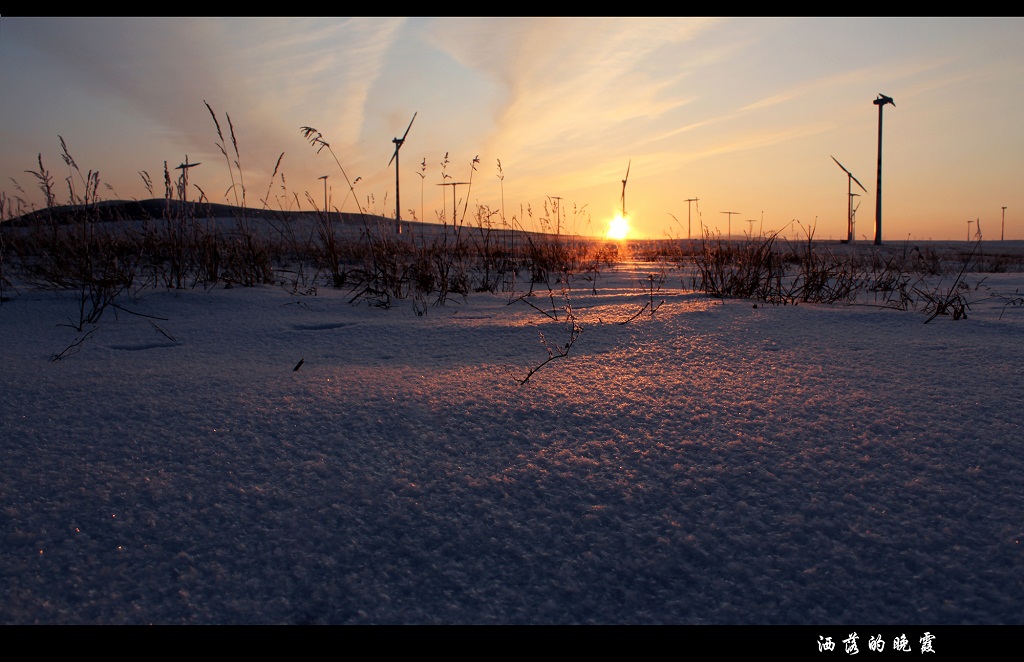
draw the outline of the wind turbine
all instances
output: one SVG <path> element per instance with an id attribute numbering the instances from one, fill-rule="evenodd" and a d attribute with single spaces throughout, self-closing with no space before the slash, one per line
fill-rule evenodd
<path id="1" fill-rule="evenodd" d="M 186 153 L 185 161 L 174 169 L 182 170 L 181 180 L 182 184 L 182 202 L 187 204 L 188 169 L 202 164 L 200 163 L 189 163 L 188 155 Z"/>
<path id="2" fill-rule="evenodd" d="M 895 107 L 894 100 L 886 95 L 879 93 L 877 98 L 872 102 L 879 108 L 878 123 L 878 144 L 877 177 L 876 211 L 875 218 L 875 230 L 874 245 L 882 245 L 881 221 L 882 223 L 882 141 L 883 107 L 887 104 L 891 104 Z"/>
<path id="3" fill-rule="evenodd" d="M 324 209 L 325 219 L 329 219 L 328 196 L 327 180 L 329 176 L 325 175 L 318 178 L 324 180 Z"/>
<path id="4" fill-rule="evenodd" d="M 731 241 L 731 216 L 735 214 L 739 214 L 741 212 L 727 211 L 723 211 L 719 213 L 728 214 L 728 232 L 727 239 Z"/>
<path id="5" fill-rule="evenodd" d="M 691 226 L 692 218 L 691 214 L 692 210 L 690 203 L 698 201 L 700 199 L 694 198 L 685 200 L 688 204 L 688 239 L 692 238 L 691 237 Z"/>
<path id="6" fill-rule="evenodd" d="M 452 223 L 453 227 L 455 227 L 457 220 L 456 192 L 456 187 L 460 185 L 469 185 L 471 182 L 446 182 L 441 184 L 437 184 L 440 186 L 451 186 L 453 194 L 453 216 Z"/>
<path id="7" fill-rule="evenodd" d="M 837 164 L 848 176 L 848 236 L 845 244 L 854 240 L 854 212 L 852 202 L 852 197 L 857 194 L 852 193 L 852 182 L 856 182 L 861 189 L 867 193 L 866 188 L 853 176 L 851 172 L 844 167 L 835 157 L 830 155 Z"/>
<path id="8" fill-rule="evenodd" d="M 555 201 L 556 219 L 556 237 L 560 236 L 560 202 L 562 198 L 561 196 L 550 196 L 551 199 Z"/>
<path id="9" fill-rule="evenodd" d="M 630 169 L 631 165 L 631 159 L 630 159 L 627 166 L 627 171 L 625 177 L 622 181 L 621 208 L 621 215 L 624 219 L 626 218 L 625 201 L 625 195 L 627 182 Z"/>
<path id="10" fill-rule="evenodd" d="M 402 138 L 394 138 L 395 149 L 392 157 L 388 165 L 390 167 L 392 160 L 395 164 L 396 172 L 396 194 L 395 198 L 396 206 L 396 233 L 401 233 L 400 202 L 399 167 L 399 151 L 405 140 L 419 111 L 416 111 Z"/>

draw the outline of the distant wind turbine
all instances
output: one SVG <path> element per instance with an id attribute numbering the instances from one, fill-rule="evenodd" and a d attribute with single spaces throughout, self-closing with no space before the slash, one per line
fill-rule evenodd
<path id="1" fill-rule="evenodd" d="M 318 178 L 324 180 L 324 209 L 325 219 L 329 218 L 328 197 L 328 192 L 327 183 L 328 175 L 325 175 Z"/>
<path id="2" fill-rule="evenodd" d="M 867 193 L 866 188 L 853 176 L 851 172 L 844 167 L 835 157 L 830 155 L 837 164 L 848 176 L 848 236 L 846 242 L 848 243 L 854 240 L 854 215 L 853 202 L 852 198 L 856 195 L 852 191 L 852 182 L 856 182 L 861 189 Z"/>
<path id="3" fill-rule="evenodd" d="M 685 200 L 688 204 L 688 239 L 692 238 L 691 237 L 691 229 L 692 217 L 691 213 L 692 211 L 692 207 L 690 203 L 698 201 L 700 199 L 694 198 Z"/>
<path id="4" fill-rule="evenodd" d="M 560 236 L 560 217 L 561 211 L 560 206 L 561 196 L 550 196 L 550 198 L 556 202 L 554 204 L 556 212 L 556 237 Z"/>
<path id="5" fill-rule="evenodd" d="M 392 160 L 395 164 L 396 172 L 396 194 L 395 198 L 396 208 L 396 233 L 401 233 L 400 200 L 399 165 L 399 152 L 419 111 L 415 112 L 411 121 L 402 137 L 403 138 L 394 138 L 395 149 L 392 157 L 388 164 L 390 167 Z"/>
<path id="6" fill-rule="evenodd" d="M 186 153 L 185 161 L 174 169 L 182 170 L 181 180 L 182 182 L 182 202 L 187 203 L 188 170 L 193 167 L 200 165 L 202 163 L 189 163 L 188 155 Z"/>
<path id="7" fill-rule="evenodd" d="M 741 212 L 727 211 L 723 211 L 719 213 L 728 214 L 728 232 L 727 239 L 731 240 L 731 216 L 735 214 L 739 214 Z"/>
<path id="8" fill-rule="evenodd" d="M 438 184 L 438 186 L 451 186 L 453 194 L 453 214 L 452 223 L 453 227 L 457 224 L 457 214 L 456 191 L 456 187 L 460 185 L 469 185 L 471 182 L 446 182 L 441 184 Z"/>
<path id="9" fill-rule="evenodd" d="M 621 215 L 624 219 L 626 217 L 625 202 L 625 195 L 627 182 L 630 169 L 631 165 L 631 159 L 630 159 L 627 166 L 627 171 L 625 177 L 622 181 L 621 208 Z"/>

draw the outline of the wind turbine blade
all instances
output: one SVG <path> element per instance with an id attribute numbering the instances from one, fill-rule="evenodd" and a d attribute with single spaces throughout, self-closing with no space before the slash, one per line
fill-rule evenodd
<path id="1" fill-rule="evenodd" d="M 402 137 L 393 139 L 395 146 L 395 151 L 391 159 L 388 164 L 388 167 L 397 158 L 399 150 L 404 143 L 405 140 L 418 113 L 418 111 L 414 113 L 414 114 L 405 132 Z"/>
<path id="2" fill-rule="evenodd" d="M 835 157 L 830 155 L 840 168 L 849 176 L 852 181 L 856 182 L 861 189 L 867 192 L 867 189 L 858 181 L 856 177 L 839 162 Z"/>
<path id="3" fill-rule="evenodd" d="M 408 134 L 415 119 L 418 113 L 418 111 L 416 111 L 407 128 L 399 144 L 401 144 L 405 139 Z"/>
<path id="4" fill-rule="evenodd" d="M 631 165 L 631 159 L 630 159 L 627 166 L 627 171 L 625 177 L 626 178 L 623 180 L 624 186 L 627 180 L 628 182 L 628 177 Z"/>
<path id="5" fill-rule="evenodd" d="M 852 177 L 852 174 L 833 156 L 830 155 L 840 168 L 845 172 Z"/>

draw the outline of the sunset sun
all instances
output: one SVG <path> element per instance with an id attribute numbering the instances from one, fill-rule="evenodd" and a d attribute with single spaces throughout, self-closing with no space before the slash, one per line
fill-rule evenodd
<path id="1" fill-rule="evenodd" d="M 619 215 L 610 221 L 606 236 L 610 239 L 617 240 L 625 239 L 630 230 L 628 221 L 620 215 Z"/>

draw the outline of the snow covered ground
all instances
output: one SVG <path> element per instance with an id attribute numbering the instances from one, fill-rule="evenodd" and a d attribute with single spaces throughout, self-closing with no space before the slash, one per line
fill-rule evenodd
<path id="1" fill-rule="evenodd" d="M 972 294 L 969 318 L 957 321 L 869 306 L 775 306 L 703 297 L 670 272 L 655 312 L 621 325 L 649 299 L 640 286 L 653 267 L 635 263 L 602 272 L 597 282 L 572 280 L 568 300 L 583 330 L 567 357 L 545 364 L 523 387 L 516 383 L 549 356 L 540 335 L 552 346 L 568 342 L 563 293 L 539 290 L 533 304 L 559 314 L 558 322 L 506 294 L 472 294 L 419 316 L 407 300 L 387 310 L 347 303 L 348 293 L 324 287 L 308 297 L 271 287 L 151 292 L 123 306 L 146 317 L 109 309 L 93 335 L 59 361 L 47 360 L 84 335 L 60 324 L 77 314 L 72 294 L 21 289 L 0 307 L 0 623 L 31 623 L 321 623 L 1024 624 L 1024 306 L 1006 306 L 1006 296 L 1024 286 L 1024 273 L 990 274 Z"/>

